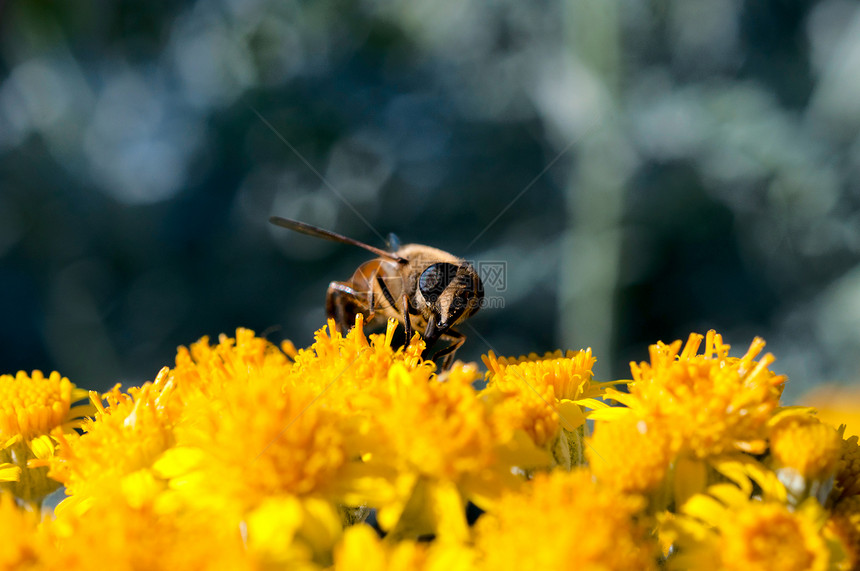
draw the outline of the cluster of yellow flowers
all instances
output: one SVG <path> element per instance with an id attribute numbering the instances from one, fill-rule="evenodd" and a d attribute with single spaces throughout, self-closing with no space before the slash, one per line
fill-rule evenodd
<path id="1" fill-rule="evenodd" d="M 366 336 L 360 315 L 353 330 L 342 336 L 330 324 L 317 332 L 312 346 L 298 351 L 287 341 L 280 348 L 244 329 L 213 344 L 206 338 L 178 351 L 176 362 L 141 387 L 89 395 L 58 374 L 0 375 L 0 569 L 82 569 L 101 564 L 112 569 L 577 569 L 857 569 L 860 565 L 860 447 L 858 438 L 821 421 L 813 409 L 779 405 L 785 378 L 769 370 L 774 359 L 756 338 L 743 356 L 733 358 L 717 333 L 650 347 L 650 361 L 631 365 L 632 381 L 594 382 L 591 350 L 510 358 L 484 356 L 485 369 L 459 362 L 443 373 L 421 357 L 425 345 L 417 334 L 406 348 L 392 346 L 396 323 L 390 322 L 385 333 Z M 39 510 L 44 497 L 63 485 L 67 497 L 53 510 Z"/>

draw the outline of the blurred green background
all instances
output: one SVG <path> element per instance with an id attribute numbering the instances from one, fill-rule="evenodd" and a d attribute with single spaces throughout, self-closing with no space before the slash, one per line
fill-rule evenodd
<path id="1" fill-rule="evenodd" d="M 850 1 L 729 0 L 478 2 L 228 0 L 76 2 L 5 0 L 0 12 L 0 372 L 55 368 L 86 389 L 145 382 L 173 360 L 176 346 L 245 326 L 304 347 L 324 321 L 323 300 L 328 281 L 345 279 L 369 255 L 358 249 L 308 238 L 266 224 L 272 214 L 300 219 L 381 246 L 390 231 L 406 242 L 431 244 L 474 261 L 505 262 L 505 280 L 486 291 L 504 307 L 486 308 L 461 329 L 469 338 L 459 356 L 474 360 L 490 349 L 505 355 L 592 346 L 600 379 L 629 376 L 628 361 L 647 359 L 647 344 L 717 328 L 740 356 L 756 334 L 765 338 L 789 384 L 789 400 L 825 379 L 853 383 L 860 367 L 860 8 Z"/>

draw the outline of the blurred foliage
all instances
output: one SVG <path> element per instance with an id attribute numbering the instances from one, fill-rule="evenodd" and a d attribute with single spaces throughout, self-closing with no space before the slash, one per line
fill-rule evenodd
<path id="1" fill-rule="evenodd" d="M 172 357 L 177 345 L 244 326 L 304 345 L 324 320 L 323 299 L 328 281 L 346 278 L 367 256 L 359 250 L 298 236 L 266 225 L 271 214 L 301 219 L 380 246 L 389 231 L 406 241 L 432 244 L 472 260 L 505 261 L 507 270 L 503 309 L 486 309 L 465 326 L 464 358 L 595 344 L 598 377 L 622 376 L 628 360 L 646 358 L 641 348 L 655 339 L 673 340 L 714 326 L 732 339 L 765 336 L 796 393 L 823 379 L 855 380 L 860 366 L 860 226 L 857 176 L 860 165 L 860 11 L 853 1 L 689 0 L 658 2 L 465 2 L 222 0 L 139 2 L 127 0 L 103 4 L 37 1 L 0 3 L 0 335 L 1 370 L 57 369 L 81 386 L 103 389 L 117 381 L 141 383 Z"/>

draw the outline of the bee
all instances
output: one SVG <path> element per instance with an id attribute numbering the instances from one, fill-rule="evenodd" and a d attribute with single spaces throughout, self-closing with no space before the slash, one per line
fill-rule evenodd
<path id="1" fill-rule="evenodd" d="M 426 346 L 425 354 L 440 339 L 450 344 L 433 354 L 433 360 L 443 358 L 442 371 L 449 368 L 456 352 L 465 341 L 465 336 L 453 328 L 478 312 L 485 292 L 480 277 L 472 265 L 464 260 L 439 249 L 419 244 L 399 245 L 393 235 L 387 251 L 312 225 L 273 215 L 269 220 L 272 224 L 311 236 L 360 247 L 379 256 L 360 265 L 348 281 L 331 281 L 326 294 L 326 312 L 342 333 L 354 325 L 356 316 L 361 313 L 368 324 L 394 318 L 404 326 L 406 343 L 411 339 L 413 330 L 421 332 Z"/>

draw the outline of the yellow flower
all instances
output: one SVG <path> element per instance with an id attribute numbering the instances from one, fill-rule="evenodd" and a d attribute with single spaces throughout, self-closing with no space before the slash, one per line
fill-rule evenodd
<path id="1" fill-rule="evenodd" d="M 395 364 L 389 372 L 390 407 L 378 412 L 378 422 L 381 433 L 390 447 L 390 456 L 397 464 L 398 478 L 396 484 L 399 500 L 381 507 L 378 518 L 381 525 L 398 537 L 415 537 L 429 533 L 437 533 L 460 540 L 466 537 L 465 504 L 468 499 L 481 504 L 508 487 L 517 485 L 519 481 L 511 472 L 516 452 L 506 448 L 492 428 L 489 406 L 475 392 L 471 384 L 478 376 L 477 369 L 460 365 L 442 382 L 431 378 L 428 369 L 408 369 L 404 364 Z M 525 456 L 525 462 L 534 462 L 533 458 Z"/>
<path id="2" fill-rule="evenodd" d="M 100 566 L 121 571 L 146 570 L 238 570 L 258 568 L 245 550 L 239 526 L 229 526 L 229 521 L 220 512 L 201 510 L 176 510 L 161 501 L 162 487 L 147 470 L 136 473 L 135 494 L 129 496 L 127 482 L 106 481 L 99 495 L 90 498 L 84 510 L 77 505 L 57 510 L 57 517 L 47 527 L 53 546 L 46 555 L 48 569 L 86 569 Z"/>
<path id="3" fill-rule="evenodd" d="M 86 391 L 77 388 L 65 377 L 61 377 L 58 372 L 53 372 L 46 378 L 41 371 L 35 370 L 29 377 L 24 371 L 20 371 L 13 377 L 9 375 L 0 375 L 0 443 L 17 436 L 28 441 L 36 436 L 49 434 L 55 427 L 62 427 L 66 432 L 79 426 L 82 418 L 89 411 L 89 407 L 73 407 L 72 404 L 87 397 Z"/>
<path id="4" fill-rule="evenodd" d="M 493 419 L 504 439 L 512 438 L 514 430 L 523 430 L 536 446 L 548 450 L 553 450 L 563 427 L 557 408 L 553 386 L 547 386 L 540 392 L 530 388 L 502 390 L 498 387 L 486 388 L 480 395 L 491 405 Z"/>
<path id="5" fill-rule="evenodd" d="M 859 436 L 853 435 L 848 438 L 844 438 L 841 443 L 841 455 L 836 478 L 836 486 L 838 493 L 837 498 L 860 495 L 860 444 L 858 444 Z"/>
<path id="6" fill-rule="evenodd" d="M 708 495 L 698 494 L 681 507 L 682 515 L 670 524 L 678 534 L 679 556 L 670 561 L 670 568 L 713 569 L 754 571 L 779 569 L 789 571 L 823 571 L 836 568 L 844 556 L 840 543 L 825 529 L 826 513 L 816 501 L 810 498 L 793 510 L 781 502 L 751 500 L 747 493 L 730 484 L 721 484 L 710 487 Z"/>
<path id="7" fill-rule="evenodd" d="M 354 327 L 345 335 L 337 331 L 331 319 L 328 324 L 328 333 L 325 326 L 317 331 L 313 345 L 307 349 L 299 350 L 295 355 L 295 364 L 283 378 L 282 385 L 287 392 L 293 386 L 309 387 L 314 390 L 327 405 L 345 412 L 363 417 L 373 414 L 376 409 L 389 407 L 388 373 L 392 366 L 399 364 L 410 370 L 421 369 L 426 376 L 435 370 L 434 362 L 421 359 L 425 345 L 419 334 L 414 335 L 408 346 L 395 349 L 391 347 L 397 326 L 396 320 L 389 320 L 384 334 L 366 335 L 363 328 L 363 316 L 359 313 Z"/>
<path id="8" fill-rule="evenodd" d="M 307 383 L 286 383 L 294 363 L 265 340 L 253 337 L 249 330 L 238 330 L 236 341 L 223 337 L 214 348 L 203 342 L 195 344 L 171 376 L 185 399 L 180 422 L 175 427 L 176 444 L 157 461 L 156 469 L 185 500 L 194 503 L 221 503 L 238 517 L 270 497 L 284 495 L 321 495 L 333 501 L 349 503 L 365 498 L 364 491 L 385 490 L 385 471 L 377 473 L 377 463 L 365 461 L 375 450 L 376 439 L 362 420 L 328 407 L 318 387 L 323 379 L 307 379 Z M 333 386 L 339 382 L 336 375 L 326 381 Z M 204 388 L 211 374 L 215 382 Z M 182 385 L 191 382 L 191 388 Z"/>
<path id="9" fill-rule="evenodd" d="M 65 485 L 67 495 L 75 497 L 75 502 L 83 501 L 90 496 L 98 495 L 106 483 L 121 479 L 140 470 L 150 470 L 160 455 L 174 445 L 173 429 L 178 413 L 174 391 L 175 385 L 169 382 L 168 369 L 164 367 L 153 383 L 145 383 L 141 388 L 131 387 L 126 395 L 117 386 L 104 395 L 108 407 L 102 405 L 102 398 L 94 392 L 89 395 L 97 412 L 94 419 L 87 419 L 82 426 L 84 434 L 57 435 L 61 444 L 57 454 L 51 461 L 49 475 Z"/>
<path id="10" fill-rule="evenodd" d="M 55 372 L 46 377 L 38 370 L 29 375 L 20 370 L 14 377 L 10 375 L 0 375 L 0 489 L 7 489 L 24 501 L 36 504 L 46 495 L 58 487 L 58 483 L 48 478 L 46 463 L 54 453 L 56 441 L 48 435 L 55 430 L 60 434 L 71 431 L 82 424 L 82 418 L 92 410 L 90 406 L 72 406 L 78 401 L 86 397 L 86 391 L 77 388 L 66 378 Z"/>
<path id="11" fill-rule="evenodd" d="M 833 485 L 833 477 L 838 466 L 842 450 L 841 437 L 835 428 L 821 422 L 810 414 L 775 415 L 770 435 L 771 463 L 781 482 L 786 486 L 794 503 L 798 503 L 810 495 L 816 497 L 820 503 L 824 503 Z"/>
<path id="12" fill-rule="evenodd" d="M 770 451 L 778 467 L 791 467 L 808 479 L 822 479 L 828 477 L 836 468 L 842 448 L 838 432 L 831 426 L 823 423 L 811 416 L 792 416 L 780 420 L 771 430 L 771 438 Z"/>
<path id="13" fill-rule="evenodd" d="M 596 423 L 594 436 L 587 442 L 586 453 L 591 469 L 600 484 L 629 493 L 649 494 L 659 489 L 664 483 L 675 453 L 671 448 L 672 441 L 671 432 L 672 428 L 653 420 L 649 421 L 630 415 L 614 421 Z"/>
<path id="14" fill-rule="evenodd" d="M 454 480 L 465 474 L 479 472 L 493 463 L 493 436 L 487 428 L 487 407 L 478 399 L 467 376 L 460 381 L 433 382 L 425 372 L 411 372 L 403 366 L 396 366 L 391 373 L 390 383 L 393 406 L 380 420 L 382 427 L 387 430 L 395 451 L 405 464 L 421 473 L 443 479 Z"/>
<path id="15" fill-rule="evenodd" d="M 0 542 L 0 570 L 20 570 L 49 569 L 44 563 L 43 556 L 51 547 L 40 532 L 38 525 L 39 521 L 38 514 L 34 511 L 19 508 L 10 493 L 0 492 Z"/>
<path id="16" fill-rule="evenodd" d="M 554 393 L 560 401 L 565 400 L 575 401 L 601 396 L 604 387 L 612 383 L 594 383 L 592 371 L 595 361 L 590 348 L 576 352 L 571 350 L 563 354 L 560 350 L 547 353 L 542 356 L 535 354 L 514 358 L 498 357 L 491 351 L 482 358 L 488 369 L 488 385 L 519 385 L 525 382 L 539 390 L 549 385 L 553 386 Z"/>
<path id="17" fill-rule="evenodd" d="M 558 470 L 537 475 L 522 493 L 507 492 L 493 507 L 491 511 L 481 516 L 475 526 L 475 543 L 482 567 L 488 569 L 601 569 L 636 570 L 656 569 L 657 544 L 648 536 L 647 529 L 635 519 L 645 503 L 639 498 L 625 495 L 594 483 L 590 473 L 582 468 L 570 472 Z"/>
<path id="18" fill-rule="evenodd" d="M 831 516 L 828 525 L 845 547 L 848 561 L 844 568 L 849 569 L 857 569 L 860 564 L 860 447 L 857 434 L 841 440 L 841 455 L 836 476 L 836 484 L 830 499 L 832 506 Z M 840 436 L 845 431 L 843 426 L 839 431 Z"/>
<path id="19" fill-rule="evenodd" d="M 774 569 L 823 570 L 828 567 L 830 555 L 820 534 L 820 523 L 809 517 L 803 517 L 788 511 L 785 506 L 774 503 L 753 504 L 728 518 L 728 522 L 721 527 L 723 562 L 727 568 L 748 571 L 754 569 L 770 570 Z"/>
<path id="20" fill-rule="evenodd" d="M 430 543 L 407 540 L 394 543 L 379 539 L 378 535 L 369 526 L 359 525 L 346 530 L 343 540 L 335 549 L 334 562 L 334 570 L 376 569 L 392 571 L 469 571 L 475 568 L 475 556 L 473 550 L 459 543 L 436 541 Z"/>
<path id="21" fill-rule="evenodd" d="M 827 524 L 829 529 L 841 542 L 846 552 L 846 560 L 841 568 L 848 569 L 857 569 L 860 562 L 860 496 L 854 495 L 842 499 L 834 506 Z"/>
<path id="22" fill-rule="evenodd" d="M 277 569 L 315 568 L 319 565 L 332 565 L 332 553 L 336 542 L 342 535 L 343 529 L 339 515 L 331 503 L 312 498 L 300 498 L 292 496 L 281 496 L 266 499 L 249 513 L 242 524 L 249 554 L 260 563 L 260 568 Z"/>
<path id="23" fill-rule="evenodd" d="M 204 337 L 189 347 L 179 347 L 176 358 L 176 366 L 171 371 L 171 376 L 183 401 L 200 396 L 218 395 L 232 384 L 239 382 L 247 382 L 249 375 L 259 376 L 264 375 L 271 377 L 274 387 L 278 386 L 279 376 L 283 376 L 291 365 L 291 359 L 265 339 L 256 336 L 252 330 L 238 327 L 235 338 L 222 334 L 217 345 L 210 345 L 208 337 Z"/>
<path id="24" fill-rule="evenodd" d="M 482 358 L 488 369 L 488 384 L 482 395 L 493 403 L 494 418 L 500 430 L 510 432 L 521 430 L 530 437 L 535 445 L 551 453 L 556 464 L 568 469 L 584 462 L 582 440 L 585 434 L 586 415 L 582 408 L 604 408 L 605 404 L 596 400 L 611 383 L 598 383 L 593 381 L 592 370 L 595 360 L 589 349 L 576 352 L 572 351 L 547 353 L 542 356 L 535 354 L 514 358 L 496 357 L 492 351 Z"/>
<path id="25" fill-rule="evenodd" d="M 728 357 L 729 346 L 723 343 L 721 336 L 712 330 L 706 336 L 691 334 L 682 351 L 680 340 L 666 346 L 661 342 L 650 347 L 650 363 L 630 364 L 634 379 L 628 386 L 629 394 L 607 388 L 606 396 L 627 406 L 640 417 L 664 421 L 673 428 L 678 450 L 687 451 L 700 458 L 736 450 L 758 454 L 766 449 L 767 423 L 778 406 L 785 376 L 774 374 L 766 368 L 775 360 L 771 354 L 765 354 L 758 361 L 754 360 L 764 348 L 764 341 L 757 337 L 742 358 Z M 697 352 L 703 337 L 705 341 L 704 354 L 698 356 Z M 610 408 L 608 415 L 623 414 Z M 594 416 L 607 419 L 613 416 L 602 417 L 599 412 Z"/>
<path id="26" fill-rule="evenodd" d="M 605 398 L 617 401 L 626 406 L 596 410 L 589 416 L 599 421 L 614 421 L 629 416 L 648 421 L 648 426 L 665 426 L 671 439 L 669 447 L 674 453 L 672 484 L 675 504 L 680 505 L 692 495 L 703 491 L 709 482 L 718 479 L 712 468 L 745 489 L 752 487 L 751 480 L 763 488 L 769 497 L 786 493 L 774 474 L 746 453 L 761 454 L 766 450 L 769 422 L 777 409 L 785 378 L 766 369 L 775 359 L 767 353 L 756 361 L 765 343 L 757 337 L 742 358 L 728 357 L 729 348 L 713 330 L 706 337 L 692 333 L 683 348 L 679 340 L 668 346 L 660 342 L 650 347 L 650 363 L 631 364 L 633 379 L 628 385 L 629 393 L 607 388 Z M 703 355 L 698 350 L 703 339 L 705 343 Z"/>

